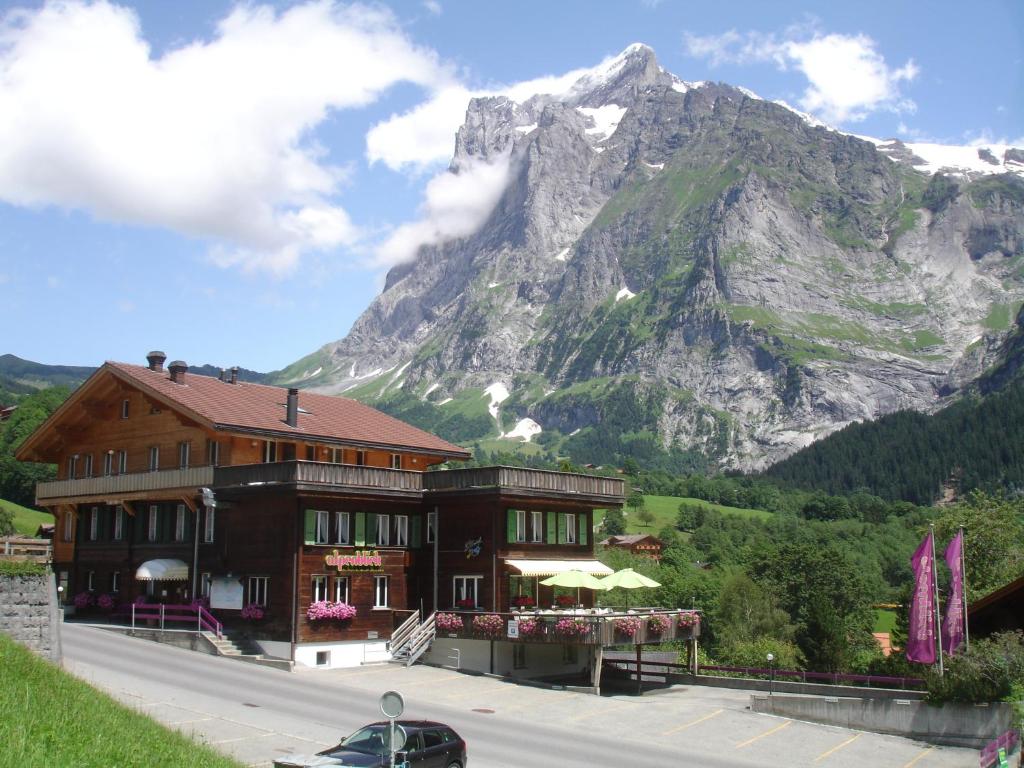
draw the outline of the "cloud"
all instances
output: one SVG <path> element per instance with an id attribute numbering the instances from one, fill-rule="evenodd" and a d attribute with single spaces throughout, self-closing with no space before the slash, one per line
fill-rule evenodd
<path id="1" fill-rule="evenodd" d="M 212 38 L 178 45 L 157 57 L 146 42 L 136 13 L 103 0 L 88 4 L 71 0 L 31 10 L 11 10 L 0 18 L 0 201 L 15 205 L 85 210 L 102 219 L 163 228 L 217 243 L 211 254 L 216 263 L 277 272 L 288 271 L 307 253 L 355 243 L 361 234 L 337 200 L 345 175 L 310 138 L 311 131 L 342 110 L 365 107 L 396 83 L 407 82 L 436 91 L 453 81 L 450 72 L 433 51 L 411 43 L 390 13 L 375 6 L 344 6 L 325 0 L 297 5 L 279 13 L 267 6 L 240 5 L 220 21 Z"/>
<path id="2" fill-rule="evenodd" d="M 688 33 L 684 34 L 684 49 L 693 57 L 708 59 L 712 67 L 727 63 L 744 64 L 770 61 L 780 70 L 796 69 L 809 81 L 799 103 L 802 108 L 832 123 L 859 122 L 875 111 L 914 112 L 915 104 L 900 93 L 901 84 L 916 79 L 919 69 L 912 59 L 899 68 L 891 68 L 877 49 L 876 41 L 865 35 L 824 34 L 801 27 L 792 27 L 782 37 L 754 31 L 743 33 L 730 30 L 719 35 L 699 36 Z"/>
<path id="3" fill-rule="evenodd" d="M 441 4 L 436 0 L 424 0 L 422 4 L 427 11 L 436 16 L 440 16 L 443 11 Z"/>

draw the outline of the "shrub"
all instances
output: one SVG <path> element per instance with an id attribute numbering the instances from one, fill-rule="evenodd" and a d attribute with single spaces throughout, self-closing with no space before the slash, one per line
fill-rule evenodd
<path id="1" fill-rule="evenodd" d="M 979 703 L 1012 699 L 1014 690 L 1024 685 L 1024 632 L 1019 630 L 994 634 L 990 637 L 972 641 L 969 651 L 944 659 L 945 673 L 940 677 L 935 667 L 925 670 L 929 701 L 939 703 L 948 701 L 968 703 Z"/>
<path id="2" fill-rule="evenodd" d="M 798 647 L 794 643 L 767 637 L 760 637 L 749 640 L 740 640 L 723 644 L 717 654 L 719 663 L 728 666 L 763 668 L 768 667 L 767 656 L 770 652 L 774 657 L 771 666 L 776 669 L 797 670 L 804 668 L 804 658 Z"/>
<path id="3" fill-rule="evenodd" d="M 497 614 L 485 614 L 473 617 L 472 626 L 474 631 L 487 637 L 492 638 L 500 637 L 504 631 L 504 622 L 501 616 Z"/>

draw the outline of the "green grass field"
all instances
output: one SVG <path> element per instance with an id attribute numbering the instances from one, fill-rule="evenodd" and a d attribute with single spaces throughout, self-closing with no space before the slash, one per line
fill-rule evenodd
<path id="1" fill-rule="evenodd" d="M 876 633 L 891 633 L 895 626 L 897 615 L 895 611 L 886 609 L 876 609 L 875 614 L 875 623 L 872 631 Z"/>
<path id="2" fill-rule="evenodd" d="M 180 768 L 240 768 L 240 764 L 157 723 L 151 719 L 120 704 L 91 686 L 43 660 L 0 634 L 0 669 L 4 669 L 4 684 L 0 686 L 0 742 L 3 746 L 2 764 L 24 766 L 122 766 Z"/>
<path id="3" fill-rule="evenodd" d="M 53 516 L 47 513 L 27 508 L 5 500 L 0 499 L 0 508 L 11 510 L 14 514 L 14 526 L 17 534 L 34 536 L 40 524 L 54 522 Z"/>
<path id="4" fill-rule="evenodd" d="M 677 518 L 679 505 L 684 502 L 718 512 L 724 515 L 738 516 L 753 519 L 767 520 L 772 518 L 772 513 L 762 510 L 724 506 L 694 498 L 649 495 L 644 496 L 645 506 L 655 514 L 655 520 L 648 526 L 642 524 L 633 509 L 625 507 L 624 512 L 626 516 L 626 533 L 656 533 L 666 526 L 674 526 Z M 595 515 L 595 525 L 603 518 L 603 511 L 597 511 Z"/>

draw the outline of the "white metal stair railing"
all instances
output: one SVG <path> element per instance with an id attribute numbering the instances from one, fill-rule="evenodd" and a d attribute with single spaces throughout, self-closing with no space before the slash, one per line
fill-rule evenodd
<path id="1" fill-rule="evenodd" d="M 424 653 L 428 650 L 435 636 L 435 617 L 432 613 L 425 621 L 417 625 L 400 648 L 393 652 L 393 660 L 404 662 L 405 666 L 411 666 Z"/>
<path id="2" fill-rule="evenodd" d="M 418 626 L 420 617 L 419 611 L 417 609 L 397 628 L 392 633 L 389 644 L 389 649 L 393 657 L 400 657 L 412 634 Z"/>

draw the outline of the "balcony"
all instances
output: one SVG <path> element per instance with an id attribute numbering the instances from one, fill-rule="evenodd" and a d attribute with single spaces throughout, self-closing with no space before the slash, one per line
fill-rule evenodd
<path id="1" fill-rule="evenodd" d="M 271 485 L 287 486 L 302 490 L 330 488 L 370 492 L 382 495 L 414 497 L 421 498 L 423 487 L 422 480 L 423 474 L 419 472 L 376 467 L 300 461 L 283 462 L 217 467 L 212 478 L 213 484 L 217 489 L 255 487 Z"/>
<path id="2" fill-rule="evenodd" d="M 205 466 L 86 478 L 61 480 L 38 483 L 36 491 L 37 504 L 44 505 L 67 501 L 73 503 L 79 501 L 117 499 L 133 496 L 146 496 L 153 493 L 181 489 L 195 490 L 212 482 L 214 475 L 214 467 Z"/>
<path id="3" fill-rule="evenodd" d="M 686 625 L 697 613 L 672 609 L 645 609 L 634 612 L 612 609 L 605 612 L 579 611 L 558 611 L 497 613 L 474 611 L 438 611 L 435 615 L 435 629 L 437 638 L 475 639 L 533 643 L 614 646 L 633 646 L 696 639 L 700 634 L 700 621 Z M 517 621 L 518 637 L 509 637 L 509 621 Z"/>
<path id="4" fill-rule="evenodd" d="M 424 490 L 433 492 L 472 491 L 483 491 L 496 490 L 504 495 L 540 497 L 564 496 L 595 503 L 622 505 L 624 498 L 624 480 L 617 478 L 514 467 L 497 466 L 492 467 L 457 469 L 429 472 L 423 474 Z"/>

